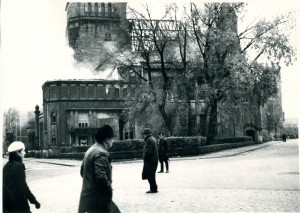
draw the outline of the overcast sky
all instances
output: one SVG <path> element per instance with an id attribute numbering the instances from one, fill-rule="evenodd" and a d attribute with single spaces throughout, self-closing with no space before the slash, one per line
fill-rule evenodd
<path id="1" fill-rule="evenodd" d="M 1 108 L 1 112 L 13 107 L 25 112 L 34 110 L 35 105 L 42 105 L 42 85 L 46 80 L 63 79 L 75 79 L 100 78 L 103 76 L 96 76 L 87 70 L 78 70 L 73 67 L 73 51 L 68 47 L 65 35 L 66 25 L 66 15 L 65 6 L 67 1 L 63 0 L 1 0 L 1 7 L 1 94 L 0 98 Z M 282 69 L 282 85 L 283 107 L 286 117 L 297 117 L 299 114 L 299 107 L 298 103 L 299 95 L 299 83 L 300 81 L 298 65 L 297 64 L 291 67 Z M 299 11 L 300 5 L 298 0 L 278 0 L 276 1 L 258 1 L 250 7 L 251 16 L 268 15 L 276 14 L 280 10 L 284 10 L 298 8 L 297 15 L 299 19 Z M 159 8 L 163 9 L 162 1 L 149 1 L 150 8 L 158 12 Z M 140 8 L 147 1 L 138 1 L 136 0 L 127 2 L 130 7 Z M 292 42 L 295 46 L 297 41 L 294 37 Z"/>

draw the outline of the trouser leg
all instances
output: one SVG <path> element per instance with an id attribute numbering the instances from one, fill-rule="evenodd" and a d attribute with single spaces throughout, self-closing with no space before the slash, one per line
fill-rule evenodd
<path id="1" fill-rule="evenodd" d="M 159 160 L 160 162 L 161 169 L 159 170 L 163 172 L 164 170 L 164 164 L 163 160 Z"/>
<path id="2" fill-rule="evenodd" d="M 169 171 L 169 164 L 168 160 L 165 161 L 166 167 L 166 171 Z"/>
<path id="3" fill-rule="evenodd" d="M 153 191 L 157 191 L 157 186 L 155 178 L 151 178 L 149 179 L 148 180 L 148 181 L 150 185 L 150 190 Z"/>

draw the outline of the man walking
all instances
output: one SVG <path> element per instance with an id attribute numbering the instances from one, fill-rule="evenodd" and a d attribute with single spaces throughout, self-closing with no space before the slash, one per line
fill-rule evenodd
<path id="1" fill-rule="evenodd" d="M 157 193 L 157 186 L 155 176 L 158 164 L 157 142 L 158 141 L 151 135 L 151 131 L 149 128 L 145 128 L 142 133 L 144 138 L 145 142 L 143 153 L 143 160 L 144 162 L 142 174 L 142 178 L 143 180 L 147 179 L 150 185 L 150 190 L 145 193 Z"/>

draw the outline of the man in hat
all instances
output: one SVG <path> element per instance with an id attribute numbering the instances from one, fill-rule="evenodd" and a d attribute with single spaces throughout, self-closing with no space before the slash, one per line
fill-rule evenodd
<path id="1" fill-rule="evenodd" d="M 155 176 L 158 164 L 157 142 L 158 141 L 151 135 L 151 131 L 149 128 L 145 128 L 142 133 L 144 138 L 145 142 L 143 153 L 143 160 L 144 162 L 142 174 L 142 178 L 143 180 L 147 179 L 150 185 L 150 190 L 145 193 L 157 193 L 157 186 Z"/>
<path id="2" fill-rule="evenodd" d="M 33 203 L 38 210 L 40 208 L 40 204 L 30 190 L 26 182 L 25 166 L 22 162 L 25 152 L 25 146 L 23 142 L 19 141 L 15 141 L 9 145 L 8 149 L 9 155 L 9 160 L 3 168 L 3 213 L 14 212 L 30 213 L 30 207 L 28 201 L 28 199 L 32 205 Z"/>
<path id="3" fill-rule="evenodd" d="M 158 156 L 161 167 L 160 171 L 157 173 L 163 173 L 164 171 L 164 162 L 166 166 L 166 173 L 170 172 L 169 171 L 169 166 L 168 162 L 169 158 L 167 152 L 168 154 L 168 145 L 166 139 L 164 138 L 164 134 L 165 133 L 161 132 L 157 135 L 159 136 L 158 145 Z"/>

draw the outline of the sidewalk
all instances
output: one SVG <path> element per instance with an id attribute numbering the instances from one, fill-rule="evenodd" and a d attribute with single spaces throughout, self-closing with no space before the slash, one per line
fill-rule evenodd
<path id="1" fill-rule="evenodd" d="M 282 141 L 272 141 L 266 143 L 258 144 L 242 147 L 230 149 L 223 150 L 216 152 L 203 154 L 194 156 L 182 157 L 171 157 L 169 161 L 186 160 L 206 159 L 215 158 L 221 158 L 235 156 L 244 153 L 249 152 L 266 147 L 273 145 L 273 144 L 282 143 Z M 27 162 L 28 161 L 34 160 L 35 162 L 44 163 L 67 166 L 80 166 L 82 161 L 81 160 L 65 159 L 54 159 L 34 158 L 26 158 Z M 126 160 L 113 161 L 113 163 L 130 163 L 135 162 L 142 161 L 142 159 L 124 159 Z"/>

